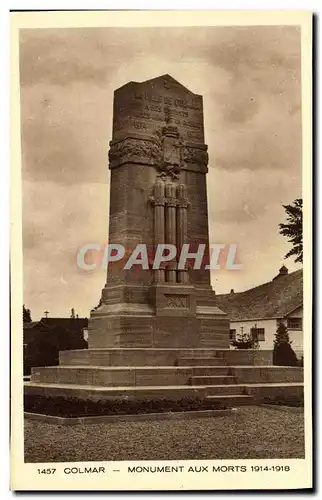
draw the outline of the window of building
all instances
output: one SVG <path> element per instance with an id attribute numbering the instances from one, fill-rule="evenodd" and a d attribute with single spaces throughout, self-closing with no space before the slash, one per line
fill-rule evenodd
<path id="1" fill-rule="evenodd" d="M 265 341 L 265 329 L 263 328 L 252 328 L 251 331 L 252 336 L 254 340 L 261 341 Z"/>
<path id="2" fill-rule="evenodd" d="M 232 341 L 236 340 L 236 329 L 230 329 L 230 340 Z"/>
<path id="3" fill-rule="evenodd" d="M 88 341 L 88 330 L 87 328 L 83 328 L 82 330 L 83 334 L 83 339 L 86 341 Z"/>
<path id="4" fill-rule="evenodd" d="M 295 330 L 302 330 L 302 318 L 298 318 L 292 317 L 294 318 L 288 318 L 287 321 L 287 325 L 288 329 Z"/>

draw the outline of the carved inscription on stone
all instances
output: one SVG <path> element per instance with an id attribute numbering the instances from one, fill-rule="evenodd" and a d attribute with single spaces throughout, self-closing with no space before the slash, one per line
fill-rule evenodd
<path id="1" fill-rule="evenodd" d="M 195 168 L 201 169 L 207 166 L 208 160 L 207 148 L 204 143 L 203 114 L 202 97 L 190 91 L 168 75 L 141 83 L 131 82 L 116 91 L 114 97 L 114 108 L 113 137 L 109 154 L 110 169 L 127 162 L 150 164 L 157 167 L 159 171 L 159 175 L 165 179 L 169 177 L 173 180 L 179 180 L 181 170 L 186 169 L 191 170 Z"/>
<path id="2" fill-rule="evenodd" d="M 178 127 L 179 133 L 183 140 L 203 144 L 204 142 L 204 135 L 202 101 L 201 96 L 194 94 L 167 75 L 156 79 L 140 83 L 132 82 L 119 89 L 115 92 L 113 139 L 116 140 L 123 137 L 125 133 L 138 133 L 151 135 L 167 123 L 167 115 L 171 112 L 171 122 Z"/>
<path id="3" fill-rule="evenodd" d="M 189 297 L 187 296 L 183 296 L 175 294 L 171 295 L 169 294 L 165 294 L 166 303 L 166 307 L 169 308 L 175 309 L 179 308 L 183 308 L 188 309 L 189 307 Z"/>

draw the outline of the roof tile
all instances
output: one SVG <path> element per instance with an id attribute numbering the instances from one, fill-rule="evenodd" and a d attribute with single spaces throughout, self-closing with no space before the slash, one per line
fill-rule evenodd
<path id="1" fill-rule="evenodd" d="M 238 293 L 222 294 L 216 295 L 216 305 L 225 312 L 227 313 L 231 321 L 243 320 L 277 318 L 283 318 L 299 307 L 303 305 L 303 273 L 301 269 L 292 273 L 278 276 L 277 278 L 269 282 L 251 289 Z"/>

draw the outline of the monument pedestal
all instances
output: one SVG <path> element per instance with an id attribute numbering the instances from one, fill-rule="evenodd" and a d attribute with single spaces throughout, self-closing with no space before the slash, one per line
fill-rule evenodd
<path id="1" fill-rule="evenodd" d="M 89 323 L 89 348 L 126 347 L 155 347 L 200 348 L 204 347 L 221 348 L 229 348 L 229 321 L 226 314 L 215 306 L 215 294 L 210 290 L 201 291 L 192 285 L 159 283 L 146 287 L 130 287 L 121 286 L 103 290 L 102 299 L 106 301 L 97 309 L 91 312 Z"/>
<path id="2" fill-rule="evenodd" d="M 210 406 L 216 407 L 220 404 L 227 407 L 262 403 L 266 397 L 297 397 L 303 394 L 303 369 L 298 367 L 280 367 L 272 366 L 272 351 L 186 348 L 179 349 L 173 348 L 117 348 L 104 349 L 103 348 L 60 352 L 60 365 L 56 367 L 33 368 L 30 382 L 25 383 L 25 396 L 34 396 L 76 398 L 85 401 L 99 401 L 113 399 L 130 399 L 147 400 L 165 399 L 180 400 L 184 398 L 202 399 Z"/>

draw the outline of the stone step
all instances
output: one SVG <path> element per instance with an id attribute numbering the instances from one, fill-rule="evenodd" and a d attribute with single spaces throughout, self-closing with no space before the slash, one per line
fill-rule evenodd
<path id="1" fill-rule="evenodd" d="M 214 344 L 222 346 L 222 348 L 227 348 L 227 334 L 223 333 L 219 333 L 215 334 L 212 334 L 208 336 L 208 335 L 201 334 L 201 338 L 202 346 L 205 347 L 212 347 L 212 344 Z"/>
<path id="2" fill-rule="evenodd" d="M 193 374 L 193 368 L 189 367 L 177 367 L 173 366 L 167 367 L 93 367 L 66 365 L 65 366 L 47 367 L 42 367 L 32 368 L 31 382 L 86 385 L 97 386 L 115 387 L 126 386 L 161 386 L 186 385 L 189 383 L 189 379 Z"/>
<path id="3" fill-rule="evenodd" d="M 237 398 L 243 395 L 244 386 L 178 386 L 145 386 L 135 387 L 131 386 L 123 387 L 108 387 L 81 385 L 43 383 L 25 382 L 25 394 L 42 394 L 45 396 L 76 397 L 82 399 L 100 400 L 101 399 L 119 398 L 152 399 L 172 399 L 193 398 L 208 399 L 213 397 L 215 402 L 222 398 Z"/>
<path id="4" fill-rule="evenodd" d="M 97 386 L 73 384 L 58 384 L 34 382 L 24 382 L 25 395 L 41 395 L 45 397 L 54 397 L 77 398 L 85 401 L 88 400 L 97 401 L 106 399 L 127 398 L 139 400 L 160 399 L 166 399 L 179 400 L 185 398 L 191 398 L 208 399 L 209 402 L 218 402 L 230 406 L 236 406 L 239 404 L 256 404 L 261 403 L 268 397 L 274 398 L 279 397 L 299 397 L 303 396 L 303 384 L 294 383 L 264 384 L 234 385 L 200 386 L 179 385 L 165 386 L 115 387 Z"/>
<path id="5" fill-rule="evenodd" d="M 224 342 L 219 340 L 213 340 L 204 342 L 203 340 L 202 345 L 206 348 L 220 350 L 225 348 L 226 346 L 227 348 L 227 343 L 225 340 Z"/>
<path id="6" fill-rule="evenodd" d="M 25 395 L 42 395 L 46 397 L 54 397 L 77 398 L 83 400 L 90 400 L 95 401 L 124 398 L 140 400 L 163 399 L 179 400 L 189 398 L 193 399 L 197 398 L 205 400 L 212 407 L 218 406 L 219 404 L 227 407 L 238 406 L 242 404 L 254 404 L 253 397 L 248 395 L 236 393 L 226 393 L 213 394 L 208 391 L 214 387 L 192 386 L 166 386 L 118 387 L 107 387 L 61 384 L 45 384 L 39 383 L 25 382 Z"/>
<path id="7" fill-rule="evenodd" d="M 190 385 L 207 385 L 205 386 L 212 385 L 231 385 L 235 384 L 236 386 L 236 377 L 232 376 L 223 375 L 213 375 L 209 376 L 194 376 L 190 377 L 189 381 Z"/>
<path id="8" fill-rule="evenodd" d="M 193 366 L 223 366 L 225 365 L 224 361 L 220 358 L 212 357 L 182 357 L 177 360 L 177 365 L 180 366 Z"/>
<path id="9" fill-rule="evenodd" d="M 174 366 L 178 358 L 185 357 L 201 358 L 204 357 L 213 357 L 223 358 L 226 351 L 221 349 L 211 348 L 182 349 L 177 348 L 101 348 L 94 349 L 72 350 L 60 351 L 59 356 L 60 365 L 110 366 Z"/>
<path id="10" fill-rule="evenodd" d="M 192 376 L 227 376 L 231 375 L 231 368 L 227 366 L 195 366 L 197 367 L 192 367 Z"/>
<path id="11" fill-rule="evenodd" d="M 216 385 L 211 384 L 207 385 L 203 385 L 202 387 L 207 387 L 207 393 L 210 395 L 224 394 L 228 395 L 232 394 L 236 395 L 237 394 L 246 394 L 247 390 L 244 385 L 238 384 L 230 384 L 232 385 L 224 384 L 219 385 L 221 384 Z"/>
<path id="12" fill-rule="evenodd" d="M 233 381 L 239 385 L 279 383 L 303 383 L 303 372 L 302 368 L 284 367 L 243 367 L 214 365 L 210 366 L 143 366 L 139 367 L 133 366 L 117 366 L 109 367 L 101 366 L 64 365 L 60 366 L 32 368 L 32 382 L 51 383 L 83 384 L 112 387 L 117 386 L 141 386 L 185 385 L 189 384 L 196 385 L 231 385 Z"/>
<path id="13" fill-rule="evenodd" d="M 207 396 L 207 388 L 200 386 L 179 385 L 171 386 L 164 386 L 110 387 L 70 384 L 29 382 L 24 382 L 24 389 L 25 395 L 40 395 L 46 397 L 53 397 L 76 398 L 86 401 L 87 400 L 95 401 L 124 398 L 140 400 L 163 399 L 179 400 L 185 398 L 194 398 L 205 399 Z"/>
<path id="14" fill-rule="evenodd" d="M 59 353 L 60 359 L 60 365 L 111 366 L 174 366 L 178 359 L 183 358 L 219 358 L 223 360 L 223 364 L 232 365 L 246 365 L 250 366 L 262 365 L 266 366 L 272 364 L 272 351 L 262 350 L 238 350 L 218 348 L 190 348 L 186 349 L 178 348 L 97 348 L 93 349 L 71 350 L 62 351 Z"/>
<path id="15" fill-rule="evenodd" d="M 242 394 L 226 395 L 220 394 L 222 395 L 211 395 L 206 398 L 209 404 L 216 406 L 220 404 L 227 407 L 233 407 L 245 405 L 251 405 L 255 404 L 254 398 L 251 396 Z"/>
<path id="16" fill-rule="evenodd" d="M 106 386 L 108 387 L 119 386 L 184 385 L 189 384 L 190 377 L 199 376 L 216 375 L 223 379 L 228 375 L 229 369 L 225 367 L 201 367 L 197 368 L 184 366 L 156 367 L 110 367 L 94 366 L 92 367 L 72 365 L 62 365 L 64 366 L 44 367 L 37 367 L 32 369 L 31 381 L 43 383 L 65 383 L 69 384 Z M 217 383 L 221 383 L 219 378 Z M 207 384 L 212 382 L 208 381 Z"/>
<path id="17" fill-rule="evenodd" d="M 266 366 L 231 366 L 231 375 L 236 376 L 240 383 L 250 384 L 257 383 L 272 383 L 303 382 L 303 368 L 299 367 Z"/>

